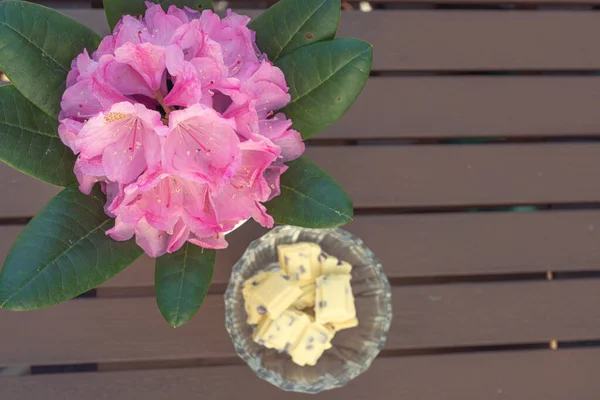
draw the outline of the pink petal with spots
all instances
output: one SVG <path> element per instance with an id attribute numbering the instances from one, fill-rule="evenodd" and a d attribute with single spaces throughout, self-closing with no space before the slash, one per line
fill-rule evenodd
<path id="1" fill-rule="evenodd" d="M 268 186 L 271 190 L 271 192 L 266 200 L 266 201 L 270 201 L 275 197 L 280 195 L 280 177 L 288 168 L 283 162 L 279 161 L 269 166 L 264 172 L 263 176 Z"/>
<path id="2" fill-rule="evenodd" d="M 165 254 L 167 249 L 169 239 L 169 235 L 165 232 L 152 227 L 144 218 L 138 222 L 135 228 L 136 243 L 143 249 L 148 256 L 155 258 L 159 257 Z"/>
<path id="3" fill-rule="evenodd" d="M 113 36 L 114 50 L 128 43 L 139 44 L 149 42 L 151 38 L 151 35 L 146 24 L 140 20 L 126 14 L 116 25 L 113 31 Z"/>
<path id="4" fill-rule="evenodd" d="M 291 161 L 300 157 L 305 152 L 305 146 L 302 140 L 300 133 L 290 128 L 292 124 L 292 121 L 286 119 L 284 114 L 280 113 L 273 118 L 259 121 L 259 133 L 269 139 L 275 144 L 281 148 L 281 155 L 284 162 Z"/>
<path id="5" fill-rule="evenodd" d="M 202 30 L 198 21 L 192 21 L 190 23 L 180 26 L 174 33 L 169 43 L 171 45 L 175 45 L 181 48 L 184 54 L 186 60 L 190 60 L 195 57 L 203 46 L 205 38 L 204 32 Z"/>
<path id="6" fill-rule="evenodd" d="M 131 224 L 124 223 L 118 215 L 115 220 L 115 226 L 111 229 L 105 233 L 113 239 L 119 241 L 126 241 L 131 239 L 135 233 L 135 225 Z"/>
<path id="7" fill-rule="evenodd" d="M 240 158 L 239 139 L 235 132 L 235 124 L 231 121 L 223 118 L 213 110 L 201 105 L 194 105 L 184 110 L 175 111 L 170 114 L 169 123 L 170 131 L 165 141 L 163 163 L 167 172 L 178 175 L 191 180 L 197 180 L 209 184 L 211 188 L 216 189 L 231 177 L 237 167 Z"/>
<path id="8" fill-rule="evenodd" d="M 273 218 L 267 212 L 265 207 L 260 203 L 256 201 L 254 212 L 253 210 L 252 218 L 262 226 L 266 228 L 272 228 L 274 224 Z"/>
<path id="9" fill-rule="evenodd" d="M 169 44 L 176 30 L 186 22 L 181 20 L 181 15 L 166 14 L 161 6 L 153 3 L 146 2 L 147 8 L 144 19 L 145 24 L 147 25 L 150 36 L 150 42 L 156 45 L 165 46 Z"/>
<path id="10" fill-rule="evenodd" d="M 75 118 L 81 120 L 95 116 L 105 108 L 101 103 L 98 98 L 92 90 L 92 81 L 89 79 L 84 79 L 71 86 L 64 92 L 61 103 L 61 118 Z M 105 99 L 106 103 L 110 103 L 110 99 Z"/>
<path id="11" fill-rule="evenodd" d="M 160 162 L 160 142 L 157 133 L 166 131 L 159 112 L 149 110 L 140 104 L 118 103 L 112 107 L 108 113 L 102 113 L 88 121 L 82 129 L 75 142 L 76 148 L 80 150 L 83 157 L 90 159 L 102 155 L 102 162 L 107 178 L 111 181 L 116 181 L 124 184 L 132 182 L 146 169 L 154 170 L 158 169 Z"/>
<path id="12" fill-rule="evenodd" d="M 201 83 L 196 68 L 190 63 L 184 60 L 184 56 L 182 50 L 178 47 L 173 45 L 166 48 L 166 64 L 170 75 L 174 77 L 174 87 L 164 99 L 164 103 L 168 106 L 182 106 L 186 107 L 198 103 L 202 97 Z"/>
<path id="13" fill-rule="evenodd" d="M 228 244 L 223 234 L 217 234 L 212 236 L 206 237 L 198 237 L 192 232 L 188 240 L 191 243 L 207 249 L 223 249 L 227 248 Z"/>
<path id="14" fill-rule="evenodd" d="M 164 47 L 157 46 L 150 43 L 145 43 L 136 45 L 131 43 L 126 43 L 115 50 L 115 59 L 120 62 L 130 65 L 136 71 L 140 74 L 152 92 L 160 89 L 163 85 L 163 81 L 165 77 L 165 51 Z"/>
<path id="15" fill-rule="evenodd" d="M 104 174 L 99 156 L 88 160 L 79 156 L 75 163 L 74 172 L 79 183 L 79 188 L 81 192 L 89 195 L 95 183 L 98 182 L 98 178 L 103 176 Z"/>
<path id="16" fill-rule="evenodd" d="M 71 148 L 74 153 L 79 153 L 75 149 L 74 143 L 76 138 L 83 126 L 83 123 L 73 119 L 67 118 L 61 120 L 58 129 L 59 136 L 62 142 L 66 145 Z"/>
<path id="17" fill-rule="evenodd" d="M 153 98 L 155 93 L 145 80 L 134 68 L 127 64 L 118 61 L 112 56 L 104 56 L 101 61 L 98 73 L 99 78 L 113 89 L 122 95 L 129 96 L 138 94 Z"/>

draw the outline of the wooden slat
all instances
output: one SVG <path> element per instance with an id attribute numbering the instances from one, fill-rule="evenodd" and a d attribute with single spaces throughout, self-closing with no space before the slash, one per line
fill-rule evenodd
<path id="1" fill-rule="evenodd" d="M 596 400 L 600 389 L 600 383 L 595 372 L 600 368 L 600 351 L 596 349 L 583 350 L 531 351 L 389 358 L 376 360 L 370 369 L 343 388 L 314 395 L 314 399 L 333 400 L 364 400 L 396 398 L 462 400 L 466 399 L 551 400 L 575 399 L 580 400 Z M 201 392 L 204 399 L 239 399 L 242 392 L 253 398 L 266 400 L 293 399 L 305 399 L 306 395 L 295 393 L 284 393 L 259 379 L 245 366 L 228 367 L 119 372 L 64 374 L 0 379 L 3 395 L 12 400 L 29 400 L 33 399 L 60 400 L 100 399 L 121 400 L 141 399 L 154 400 L 173 398 L 195 398 Z"/>
<path id="2" fill-rule="evenodd" d="M 419 207 L 548 203 L 579 202 L 600 202 L 600 186 L 589 183 L 597 180 L 597 172 L 600 168 L 600 144 L 587 144 L 472 145 L 464 146 L 360 146 L 308 147 L 306 154 L 337 179 L 348 192 L 358 208 Z M 8 216 L 33 214 L 57 189 L 29 179 L 20 180 L 17 172 L 4 172 L 9 168 L 3 165 L 0 169 L 1 182 L 11 182 L 4 185 L 5 193 L 1 212 Z M 383 184 L 388 190 L 381 190 Z"/>
<path id="3" fill-rule="evenodd" d="M 356 139 L 397 138 L 503 137 L 542 137 L 585 135 L 600 135 L 600 116 L 595 108 L 600 88 L 600 77 L 580 76 L 574 77 L 524 76 L 471 76 L 467 77 L 445 76 L 429 77 L 379 77 L 371 78 L 356 102 L 342 118 L 315 138 Z"/>
<path id="4" fill-rule="evenodd" d="M 475 213 L 453 214 L 359 216 L 345 228 L 362 238 L 381 260 L 390 279 L 402 278 L 527 273 L 543 273 L 547 271 L 579 271 L 600 269 L 600 211 L 567 211 L 563 212 L 518 213 Z M 98 296 L 109 296 L 129 294 L 152 294 L 154 282 L 154 265 L 151 259 L 143 257 L 124 271 L 98 288 Z M 227 250 L 219 251 L 213 282 L 215 292 L 222 292 L 229 279 L 232 268 L 251 241 L 261 236 L 266 230 L 251 221 L 227 237 L 231 246 Z M 4 259 L 10 247 L 21 230 L 19 226 L 0 226 L 0 262 Z"/>
<path id="5" fill-rule="evenodd" d="M 591 12 L 563 11 L 440 11 L 389 10 L 364 13 L 360 12 L 346 12 L 342 14 L 338 37 L 357 37 L 372 43 L 375 47 L 373 70 L 432 71 L 483 70 L 573 70 L 600 69 L 600 53 L 596 51 L 595 37 L 600 36 L 600 15 Z M 103 34 L 109 33 L 102 10 L 63 10 Z M 256 10 L 235 10 L 252 16 L 258 14 Z"/>
<path id="6" fill-rule="evenodd" d="M 28 217 L 33 215 L 43 207 L 47 201 L 60 191 L 60 188 L 41 182 L 18 171 L 1 162 L 0 163 L 0 191 L 3 195 L 3 199 L 0 205 L 0 217 Z"/>
<path id="7" fill-rule="evenodd" d="M 589 184 L 597 179 L 596 171 L 600 170 L 600 144 L 532 144 L 523 145 L 418 146 L 324 147 L 307 149 L 307 155 L 339 181 L 348 192 L 357 207 L 397 207 L 454 206 L 529 203 L 594 202 L 600 200 L 600 185 Z"/>
<path id="8" fill-rule="evenodd" d="M 551 340 L 592 340 L 600 338 L 600 320 L 592 317 L 600 305 L 597 280 L 575 280 L 569 281 L 473 284 L 398 287 L 393 289 L 394 318 L 386 349 L 406 349 L 438 347 L 547 342 Z M 223 297 L 219 295 L 209 295 L 196 316 L 188 325 L 175 330 L 163 321 L 153 298 L 107 299 L 79 299 L 40 311 L 18 313 L 0 310 L 3 339 L 0 343 L 0 365 L 32 365 L 121 361 L 233 357 L 235 352 L 225 330 Z M 360 299 L 356 299 L 360 318 Z"/>

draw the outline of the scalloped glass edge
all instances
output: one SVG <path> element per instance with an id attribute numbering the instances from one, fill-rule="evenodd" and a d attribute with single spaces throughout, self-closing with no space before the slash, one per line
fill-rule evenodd
<path id="1" fill-rule="evenodd" d="M 366 246 L 362 240 L 349 232 L 340 228 L 326 229 L 311 229 L 284 225 L 276 227 L 258 239 L 251 242 L 239 261 L 234 265 L 228 286 L 224 296 L 225 302 L 225 321 L 227 330 L 232 340 L 236 352 L 256 374 L 260 378 L 286 391 L 292 391 L 306 393 L 316 393 L 345 386 L 349 382 L 367 370 L 385 345 L 391 324 L 392 318 L 391 286 L 383 270 L 382 264 L 372 251 Z M 290 230 L 294 239 L 287 242 L 295 242 L 304 231 L 323 238 L 328 235 L 342 243 L 350 243 L 362 252 L 361 259 L 375 270 L 384 291 L 384 305 L 383 316 L 377 317 L 377 321 L 380 326 L 381 335 L 378 341 L 371 346 L 367 359 L 359 364 L 355 363 L 344 379 L 337 379 L 331 374 L 326 374 L 320 377 L 318 381 L 308 385 L 299 384 L 288 380 L 282 375 L 264 367 L 259 358 L 251 354 L 242 344 L 245 340 L 235 328 L 234 315 L 239 304 L 235 299 L 241 288 L 241 279 L 236 279 L 243 275 L 248 263 L 248 255 L 256 251 L 262 246 L 271 243 L 277 243 L 277 238 L 286 235 L 290 235 Z M 264 270 L 273 267 L 265 265 Z"/>

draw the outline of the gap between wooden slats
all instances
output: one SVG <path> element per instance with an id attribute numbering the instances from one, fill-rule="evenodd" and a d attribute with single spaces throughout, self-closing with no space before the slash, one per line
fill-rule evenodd
<path id="1" fill-rule="evenodd" d="M 600 36 L 600 14 L 593 12 L 563 11 L 450 11 L 434 11 L 389 10 L 368 12 L 346 12 L 342 14 L 338 37 L 357 37 L 374 45 L 374 55 L 373 70 L 402 71 L 557 70 L 600 70 L 600 52 L 596 51 L 595 37 Z M 108 34 L 108 29 L 103 10 L 66 10 L 62 10 L 102 34 Z M 256 10 L 236 10 L 251 16 L 258 15 Z M 560 25 L 564 29 L 555 29 Z"/>
<path id="2" fill-rule="evenodd" d="M 440 398 L 447 400 L 482 399 L 557 400 L 571 399 L 584 400 L 597 400 L 597 395 L 600 391 L 600 383 L 595 372 L 600 368 L 600 350 L 596 349 L 587 350 L 503 352 L 472 355 L 455 355 L 377 359 L 369 370 L 343 388 L 315 395 L 315 399 L 332 400 L 364 400 L 402 398 L 422 400 Z M 246 366 L 196 368 L 168 370 L 92 373 L 38 376 L 0 379 L 3 395 L 12 400 L 28 400 L 42 398 L 46 400 L 78 400 L 83 398 L 121 400 L 141 399 L 152 400 L 171 398 L 194 398 L 201 392 L 204 399 L 239 399 L 241 393 L 248 393 L 251 397 L 265 400 L 304 399 L 307 395 L 290 393 L 284 393 L 260 379 Z"/>
<path id="3" fill-rule="evenodd" d="M 470 145 L 466 146 L 349 146 L 309 147 L 305 154 L 331 174 L 346 189 L 357 208 L 367 208 L 372 210 L 395 208 L 433 208 L 442 206 L 461 207 L 524 204 L 595 203 L 600 201 L 600 186 L 591 183 L 597 181 L 597 173 L 600 169 L 600 144 L 579 144 Z M 0 165 L 0 189 L 4 195 L 1 213 L 2 217 L 18 217 L 34 215 L 58 189 L 36 181 L 12 170 L 7 165 Z"/>
<path id="4" fill-rule="evenodd" d="M 393 321 L 385 350 L 530 343 L 535 342 L 596 340 L 600 338 L 600 320 L 592 317 L 600 305 L 597 280 L 573 280 L 568 281 L 438 285 L 393 288 Z M 225 329 L 223 296 L 209 295 L 193 320 L 188 324 L 175 330 L 164 322 L 153 298 L 109 299 L 84 299 L 72 301 L 43 310 L 21 313 L 0 310 L 3 332 L 0 347 L 0 365 L 48 365 L 203 358 L 212 359 L 236 357 L 231 342 Z M 357 314 L 361 319 L 362 301 L 357 298 Z"/>
<path id="5" fill-rule="evenodd" d="M 455 281 L 471 279 L 475 276 L 487 276 L 489 280 L 503 280 L 506 276 L 544 279 L 547 273 L 589 271 L 600 271 L 600 211 L 546 211 L 534 213 L 479 213 L 379 216 L 360 216 L 344 228 L 361 237 L 380 259 L 389 278 L 395 283 L 427 282 L 432 279 Z M 154 283 L 154 262 L 147 257 L 143 257 L 124 271 L 97 289 L 97 296 L 152 295 Z M 229 235 L 229 248 L 218 253 L 212 289 L 213 293 L 222 293 L 228 282 L 232 266 L 237 262 L 250 242 L 267 231 L 250 221 L 237 231 Z M 0 230 L 0 261 L 4 260 L 12 244 L 21 230 L 21 226 L 2 226 Z"/>

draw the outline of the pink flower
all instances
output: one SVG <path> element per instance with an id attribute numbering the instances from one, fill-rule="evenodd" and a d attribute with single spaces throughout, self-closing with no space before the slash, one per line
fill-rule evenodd
<path id="1" fill-rule="evenodd" d="M 160 156 L 161 148 L 159 134 L 163 134 L 166 130 L 159 112 L 149 110 L 140 104 L 118 103 L 111 107 L 108 113 L 101 113 L 84 124 L 73 143 L 74 152 L 79 154 L 79 160 L 83 164 L 99 161 L 100 167 L 96 176 L 103 176 L 109 181 L 125 184 L 133 182 L 146 170 L 154 171 L 160 169 Z"/>
<path id="2" fill-rule="evenodd" d="M 254 33 L 246 27 L 250 19 L 228 11 L 226 18 L 222 19 L 211 11 L 198 12 L 171 6 L 167 13 L 158 5 L 148 2 L 144 17 L 123 16 L 111 35 L 104 38 L 96 52 L 89 56 L 86 51 L 73 60 L 61 106 L 59 133 L 62 141 L 78 155 L 74 170 L 83 192 L 88 193 L 97 182 L 107 196 L 105 212 L 115 219 L 115 226 L 106 233 L 116 240 L 128 240 L 133 238 L 152 258 L 177 251 L 186 241 L 203 247 L 219 249 L 228 246 L 224 234 L 246 219 L 253 218 L 267 228 L 275 223 L 263 204 L 280 194 L 280 176 L 288 169 L 284 163 L 300 157 L 304 150 L 302 139 L 282 113 L 274 114 L 290 101 L 285 76 L 256 47 Z"/>

